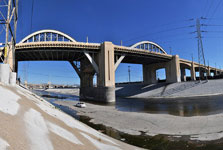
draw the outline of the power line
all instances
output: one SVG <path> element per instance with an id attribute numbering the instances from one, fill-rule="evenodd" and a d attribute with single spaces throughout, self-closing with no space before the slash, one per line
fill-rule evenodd
<path id="1" fill-rule="evenodd" d="M 215 8 L 213 14 L 212 12 L 211 18 L 212 18 L 218 9 L 222 2 L 222 0 L 219 0 L 219 2 Z"/>
<path id="2" fill-rule="evenodd" d="M 219 0 L 219 1 L 212 14 L 210 17 L 210 18 L 214 18 L 213 17 L 217 11 L 222 2 L 222 0 Z M 207 25 L 208 23 L 209 25 L 209 23 L 211 19 L 208 19 Z M 207 17 L 206 15 L 205 19 Z M 213 2 L 213 1 L 212 0 L 212 2 Z"/>
<path id="3" fill-rule="evenodd" d="M 155 32 L 145 34 L 134 38 L 127 40 L 123 40 L 126 42 L 132 41 L 138 39 L 145 37 L 149 35 L 157 34 L 165 32 L 173 31 L 187 28 L 196 27 L 193 25 L 189 25 L 191 26 L 186 26 L 174 28 L 169 29 L 165 30 L 163 30 Z"/>
<path id="4" fill-rule="evenodd" d="M 31 15 L 31 20 L 30 33 L 32 33 L 32 29 L 33 17 L 34 4 L 34 0 L 32 0 L 32 4 Z"/>
<path id="5" fill-rule="evenodd" d="M 223 26 L 223 25 L 219 25 L 211 24 L 201 24 L 204 26 L 215 26 L 213 27 L 218 26 Z"/>
<path id="6" fill-rule="evenodd" d="M 209 0 L 206 0 L 206 4 L 204 6 L 206 6 L 204 7 L 204 11 L 206 11 L 207 6 L 208 7 L 208 2 Z M 206 13 L 204 12 L 204 13 Z M 203 16 L 204 16 L 205 14 Z"/>
<path id="7" fill-rule="evenodd" d="M 187 19 L 172 21 L 167 23 L 156 25 L 150 26 L 152 27 L 149 27 L 154 29 L 155 28 L 159 28 L 164 27 L 169 25 L 178 24 L 184 22 L 193 21 L 194 20 L 192 17 L 191 19 Z M 140 32 L 143 31 L 143 32 L 146 30 L 142 29 L 144 30 L 137 31 L 130 34 L 134 35 L 135 35 L 135 34 Z"/>
<path id="8" fill-rule="evenodd" d="M 207 18 L 210 11 L 214 2 L 214 0 L 210 1 L 212 2 L 210 5 L 209 9 L 207 11 L 206 16 L 205 14 L 204 18 Z"/>

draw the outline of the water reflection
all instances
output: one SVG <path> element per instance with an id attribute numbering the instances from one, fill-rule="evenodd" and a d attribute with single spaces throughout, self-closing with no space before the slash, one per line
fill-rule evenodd
<path id="1" fill-rule="evenodd" d="M 129 99 L 117 98 L 115 104 L 109 104 L 109 106 L 114 106 L 117 110 L 121 111 L 134 112 L 143 112 L 157 114 L 169 114 L 179 116 L 198 116 L 215 114 L 223 112 L 223 95 L 219 95 L 221 96 L 215 96 L 199 98 L 181 98 L 173 100 L 174 99 L 167 99 L 163 100 L 155 99 Z M 79 97 L 77 96 L 65 94 L 60 94 L 51 92 L 41 91 L 36 91 L 36 90 L 32 92 L 34 92 L 38 95 L 43 96 L 47 100 L 52 103 L 56 100 L 67 101 L 79 101 Z M 102 105 L 106 105 L 104 104 L 99 104 Z"/>
<path id="2" fill-rule="evenodd" d="M 143 112 L 159 114 L 168 114 L 180 116 L 198 116 L 215 114 L 223 112 L 223 96 L 211 96 L 213 97 L 203 98 L 183 98 L 172 100 L 173 99 L 157 100 L 159 99 L 154 100 L 146 99 L 120 99 L 120 98 L 115 101 L 117 101 L 115 106 L 117 110 L 123 111 L 136 112 Z"/>

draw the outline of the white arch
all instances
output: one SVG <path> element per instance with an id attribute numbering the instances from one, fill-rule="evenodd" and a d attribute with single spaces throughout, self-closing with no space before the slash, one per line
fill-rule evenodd
<path id="1" fill-rule="evenodd" d="M 66 38 L 72 42 L 76 42 L 77 41 L 73 39 L 73 38 L 66 34 L 56 30 L 45 29 L 47 30 L 40 30 L 33 33 L 27 36 L 18 43 L 23 43 L 32 37 L 39 34 L 46 33 L 54 33 L 62 36 Z"/>
<path id="2" fill-rule="evenodd" d="M 145 44 L 149 44 L 153 45 L 157 47 L 165 54 L 167 54 L 163 48 L 157 44 L 153 42 L 149 41 L 143 41 L 139 42 L 131 46 L 131 48 L 135 48 L 140 45 Z"/>

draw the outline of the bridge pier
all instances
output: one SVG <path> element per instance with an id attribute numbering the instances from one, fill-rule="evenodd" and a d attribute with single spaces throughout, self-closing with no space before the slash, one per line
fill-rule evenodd
<path id="1" fill-rule="evenodd" d="M 196 73 L 194 63 L 193 61 L 191 64 L 190 72 L 191 74 L 191 81 L 196 81 Z"/>
<path id="2" fill-rule="evenodd" d="M 101 44 L 101 50 L 98 56 L 98 62 L 100 59 L 99 68 L 99 72 L 97 76 L 97 87 L 99 95 L 99 100 L 105 102 L 115 102 L 115 71 L 114 52 L 114 45 L 111 43 L 113 42 L 105 42 Z"/>
<path id="3" fill-rule="evenodd" d="M 204 71 L 205 70 L 201 70 L 200 73 L 200 79 L 203 80 L 205 78 Z"/>
<path id="4" fill-rule="evenodd" d="M 80 99 L 82 100 L 86 100 L 90 98 L 92 94 L 90 91 L 91 91 L 92 88 L 93 90 L 93 79 L 95 72 L 92 66 L 87 58 L 83 58 L 82 60 L 81 58 L 80 65 L 80 70 L 78 74 L 79 74 L 80 80 Z"/>
<path id="5" fill-rule="evenodd" d="M 156 69 L 154 64 L 152 65 L 143 65 L 143 83 L 148 84 L 153 84 L 157 82 L 156 79 Z"/>
<path id="6" fill-rule="evenodd" d="M 7 58 L 6 56 L 5 63 L 9 64 L 11 71 L 13 71 L 14 73 L 15 69 L 15 53 L 13 51 L 12 45 L 8 45 L 6 48 Z"/>
<path id="7" fill-rule="evenodd" d="M 180 71 L 181 69 L 181 81 L 185 82 L 186 80 L 186 73 L 185 68 L 181 68 Z"/>
<path id="8" fill-rule="evenodd" d="M 180 56 L 177 55 L 173 56 L 171 60 L 168 62 L 167 62 L 166 66 L 167 64 L 166 69 L 166 82 L 168 83 L 172 83 L 181 82 L 180 75 L 180 66 L 179 57 Z"/>
<path id="9" fill-rule="evenodd" d="M 211 71 L 209 65 L 207 68 L 207 75 L 208 77 L 211 76 Z"/>
<path id="10" fill-rule="evenodd" d="M 94 65 L 98 64 L 97 83 L 97 87 L 95 86 L 94 88 L 93 83 L 93 77 L 95 73 L 95 71 L 92 62 L 86 59 L 82 60 L 81 63 L 80 77 L 81 81 L 80 94 L 80 99 L 85 100 L 89 100 L 103 102 L 115 102 L 115 76 L 114 55 L 114 47 L 112 43 L 110 42 L 104 42 L 101 46 L 101 50 L 96 58 L 96 60 L 97 64 L 95 63 Z M 89 54 L 88 57 L 92 57 Z"/>

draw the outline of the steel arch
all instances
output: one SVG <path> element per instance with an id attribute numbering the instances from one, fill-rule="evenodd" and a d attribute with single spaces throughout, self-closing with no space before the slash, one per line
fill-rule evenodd
<path id="1" fill-rule="evenodd" d="M 147 50 L 156 52 L 160 53 L 167 54 L 166 52 L 162 47 L 155 43 L 150 41 L 142 41 L 140 42 L 139 42 L 131 46 L 131 48 L 137 48 Z"/>
<path id="2" fill-rule="evenodd" d="M 27 36 L 18 43 L 25 43 L 30 41 L 31 39 L 31 42 L 35 42 L 54 41 L 60 41 L 59 38 L 63 38 L 62 39 L 61 41 L 65 41 L 63 40 L 70 42 L 75 42 L 77 41 L 68 35 L 59 31 L 55 30 L 52 30 L 48 29 L 46 30 L 40 30 L 33 33 Z M 53 39 L 54 37 L 54 40 Z"/>

